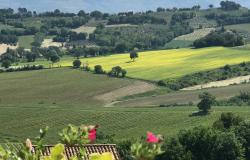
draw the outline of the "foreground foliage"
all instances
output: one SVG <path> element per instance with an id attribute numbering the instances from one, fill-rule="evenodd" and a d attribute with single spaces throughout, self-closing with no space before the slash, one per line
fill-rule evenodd
<path id="1" fill-rule="evenodd" d="M 250 144 L 249 134 L 250 136 L 250 123 L 240 118 L 239 116 L 232 113 L 223 113 L 219 119 L 214 123 L 213 127 L 200 126 L 189 130 L 182 130 L 174 137 L 168 137 L 164 143 L 161 135 L 156 135 L 151 132 L 147 132 L 147 138 L 143 138 L 139 141 L 137 140 L 121 141 L 117 143 L 121 158 L 124 160 L 248 160 L 250 154 L 249 150 Z M 43 157 L 41 154 L 43 150 L 44 142 L 44 138 L 48 129 L 40 130 L 40 136 L 34 141 L 37 146 L 37 152 L 34 153 L 31 141 L 27 139 L 26 144 L 16 151 L 10 148 L 6 148 L 0 147 L 0 158 L 7 160 L 29 159 L 30 160 L 65 160 L 64 149 L 64 144 L 72 146 L 76 145 L 76 144 L 81 146 L 87 143 L 93 143 L 96 139 L 96 130 L 97 126 L 76 126 L 70 125 L 60 133 L 61 143 L 57 144 L 52 150 L 52 154 L 48 157 Z M 104 156 L 108 160 L 112 159 L 110 154 L 90 154 L 90 160 L 104 160 Z M 86 154 L 83 147 L 79 154 L 72 158 L 72 160 L 76 160 L 81 159 Z M 222 124 L 224 125 L 217 125 Z"/>
<path id="2" fill-rule="evenodd" d="M 179 133 L 177 138 L 174 138 L 167 141 L 164 147 L 165 153 L 160 155 L 155 159 L 160 160 L 220 160 L 243 160 L 241 159 L 248 160 L 249 158 L 249 144 L 250 140 L 248 136 L 250 133 L 249 122 L 242 121 L 239 123 L 234 123 L 230 125 L 221 126 L 219 130 L 209 127 L 210 128 L 204 127 L 198 127 L 191 130 L 184 130 Z M 228 121 L 233 121 L 238 116 L 231 113 L 223 113 L 220 119 L 216 123 L 217 125 L 219 121 L 224 124 L 228 124 Z M 225 119 L 225 115 L 232 115 Z"/>

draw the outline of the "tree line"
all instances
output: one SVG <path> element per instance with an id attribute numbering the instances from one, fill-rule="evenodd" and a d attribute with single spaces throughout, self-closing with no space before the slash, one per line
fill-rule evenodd
<path id="1" fill-rule="evenodd" d="M 28 51 L 21 47 L 20 47 L 15 50 L 13 50 L 8 48 L 6 52 L 0 56 L 0 60 L 2 67 L 9 68 L 12 64 L 20 62 L 22 60 L 24 60 L 28 62 L 35 62 L 37 58 L 41 58 L 42 57 L 49 61 L 51 61 L 52 65 L 57 62 L 61 60 L 59 59 L 66 53 L 57 47 L 42 48 L 36 47 L 32 47 L 31 51 Z"/>
<path id="2" fill-rule="evenodd" d="M 220 68 L 207 71 L 199 72 L 192 74 L 187 75 L 179 78 L 175 80 L 171 80 L 161 81 L 158 82 L 158 85 L 163 86 L 169 87 L 170 89 L 177 90 L 188 87 L 196 85 L 208 83 L 208 82 L 219 81 L 224 80 L 235 77 L 249 75 L 250 73 L 250 63 L 248 62 L 242 62 L 242 63 L 235 65 L 225 65 L 224 67 L 220 67 Z"/>
<path id="3" fill-rule="evenodd" d="M 193 46 L 196 48 L 201 48 L 215 46 L 219 46 L 232 47 L 244 45 L 244 41 L 242 36 L 237 33 L 236 31 L 228 30 L 224 29 L 224 27 L 223 27 L 219 30 L 213 31 L 209 34 L 206 36 L 195 41 L 194 40 Z"/>
<path id="4" fill-rule="evenodd" d="M 126 76 L 127 72 L 126 70 L 119 66 L 116 66 L 112 68 L 109 72 L 106 72 L 101 65 L 95 65 L 94 68 L 93 72 L 96 74 L 106 74 L 111 77 L 122 78 L 124 78 Z M 81 68 L 82 63 L 79 59 L 75 59 L 77 60 L 74 60 L 72 64 L 73 64 L 73 68 L 77 68 L 75 69 Z M 83 65 L 82 69 L 86 71 L 91 71 L 91 68 L 87 65 L 89 64 L 83 64 Z"/>
<path id="5" fill-rule="evenodd" d="M 138 14 L 132 15 L 134 14 L 117 14 L 119 15 L 110 16 L 108 19 L 108 23 L 109 25 L 118 24 L 135 24 L 135 25 L 148 23 L 151 24 L 162 24 L 166 25 L 167 23 L 167 21 L 166 20 L 162 18 L 158 18 L 147 14 L 141 14 L 143 15 Z"/>

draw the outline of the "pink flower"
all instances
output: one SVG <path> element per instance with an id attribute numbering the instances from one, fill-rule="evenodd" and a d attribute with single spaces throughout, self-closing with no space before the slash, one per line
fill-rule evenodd
<path id="1" fill-rule="evenodd" d="M 160 141 L 158 137 L 151 132 L 147 132 L 147 142 L 150 143 L 159 143 Z"/>
<path id="2" fill-rule="evenodd" d="M 91 142 L 92 141 L 96 140 L 96 128 L 91 129 L 88 133 L 88 138 Z"/>

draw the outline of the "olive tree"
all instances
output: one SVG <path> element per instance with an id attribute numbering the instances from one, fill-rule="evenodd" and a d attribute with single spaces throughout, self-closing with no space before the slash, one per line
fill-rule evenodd
<path id="1" fill-rule="evenodd" d="M 135 59 L 139 57 L 137 52 L 136 51 L 132 51 L 130 54 L 130 59 L 134 61 L 135 61 Z"/>
<path id="2" fill-rule="evenodd" d="M 214 96 L 207 92 L 205 92 L 201 94 L 200 93 L 199 97 L 201 101 L 199 102 L 197 106 L 199 109 L 200 110 L 204 112 L 204 113 L 208 113 L 208 112 L 211 108 L 214 103 L 216 102 L 216 98 Z"/>

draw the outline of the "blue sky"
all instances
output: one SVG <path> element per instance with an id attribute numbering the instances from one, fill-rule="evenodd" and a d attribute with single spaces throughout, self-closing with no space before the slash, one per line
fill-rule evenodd
<path id="1" fill-rule="evenodd" d="M 13 8 L 24 7 L 28 8 L 30 10 L 35 10 L 40 12 L 43 11 L 49 11 L 53 10 L 57 8 L 63 11 L 76 12 L 82 9 L 88 11 L 98 10 L 111 13 L 122 11 L 144 11 L 149 9 L 153 10 L 160 6 L 165 8 L 170 7 L 168 8 L 177 7 L 188 7 L 192 6 L 196 4 L 200 4 L 203 8 L 208 6 L 211 3 L 217 6 L 221 0 L 0 0 L 0 8 L 5 8 L 9 7 Z M 250 0 L 234 0 L 245 6 L 250 7 Z"/>

